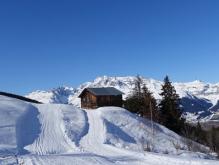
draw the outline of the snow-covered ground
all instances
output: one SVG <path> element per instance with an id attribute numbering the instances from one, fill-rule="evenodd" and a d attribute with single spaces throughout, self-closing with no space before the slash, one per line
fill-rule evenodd
<path id="1" fill-rule="evenodd" d="M 177 92 L 182 99 L 182 104 L 186 119 L 190 122 L 196 122 L 200 120 L 204 122 L 209 121 L 214 114 L 218 112 L 219 114 L 219 83 L 216 84 L 206 83 L 199 81 L 192 81 L 194 82 L 182 83 L 172 83 L 175 87 Z M 89 87 L 114 87 L 120 90 L 124 93 L 124 99 L 131 93 L 134 86 L 135 81 L 135 77 L 131 76 L 123 77 L 110 77 L 104 76 L 96 78 L 94 81 L 84 83 L 77 88 L 62 87 L 48 91 L 36 91 L 31 93 L 27 95 L 27 97 L 40 101 L 44 103 L 53 103 L 72 104 L 79 107 L 80 105 L 80 100 L 78 96 L 84 88 Z M 157 100 L 161 99 L 160 95 L 159 95 L 161 88 L 163 82 L 149 78 L 143 78 L 144 82 Z"/>
<path id="2" fill-rule="evenodd" d="M 203 153 L 199 153 L 188 151 L 185 141 L 179 136 L 173 132 L 162 126 L 154 123 L 154 130 L 152 134 L 151 123 L 130 113 L 124 109 L 116 107 L 105 107 L 94 110 L 85 110 L 77 108 L 71 105 L 51 104 L 33 104 L 10 98 L 4 96 L 0 96 L 0 164 L 48 165 L 76 165 L 87 164 L 85 165 L 102 164 L 106 165 L 115 164 L 126 164 L 139 165 L 143 164 L 158 165 L 162 164 L 175 165 L 188 165 L 192 164 L 199 165 L 205 164 L 214 165 L 219 164 L 217 160 L 206 160 L 212 157 Z M 152 152 L 147 152 L 143 150 L 147 148 L 152 150 Z M 209 151 L 206 147 L 198 145 L 204 150 Z"/>

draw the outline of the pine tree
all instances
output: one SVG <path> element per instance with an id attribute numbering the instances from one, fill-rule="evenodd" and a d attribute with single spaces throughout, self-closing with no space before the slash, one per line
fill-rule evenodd
<path id="1" fill-rule="evenodd" d="M 144 85 L 143 83 L 142 92 L 144 103 L 142 108 L 143 112 L 142 111 L 143 117 L 148 118 L 153 118 L 153 121 L 158 121 L 159 116 L 157 103 L 155 98 L 154 98 L 152 94 L 148 89 L 145 84 Z"/>
<path id="2" fill-rule="evenodd" d="M 160 94 L 162 97 L 162 99 L 159 105 L 161 116 L 161 123 L 167 127 L 168 128 L 178 133 L 180 133 L 182 128 L 184 124 L 184 120 L 181 117 L 182 113 L 180 109 L 180 100 L 178 95 L 174 87 L 171 83 L 168 76 L 166 76 L 164 80 L 164 84 L 162 86 L 162 93 Z"/>
<path id="3" fill-rule="evenodd" d="M 126 100 L 124 106 L 125 104 L 125 108 L 131 112 L 135 113 L 141 116 L 142 116 L 142 107 L 143 103 L 142 88 L 141 88 L 143 80 L 142 79 L 139 75 L 137 75 L 135 81 L 135 86 L 132 93 Z"/>
<path id="4" fill-rule="evenodd" d="M 140 116 L 146 118 L 151 119 L 151 115 L 152 116 L 154 121 L 158 121 L 158 109 L 157 105 L 156 100 L 152 95 L 152 93 L 151 93 L 143 82 L 142 78 L 140 76 L 136 76 L 135 85 L 135 86 L 131 95 L 126 99 L 125 104 L 125 108 L 134 113 L 136 113 Z"/>

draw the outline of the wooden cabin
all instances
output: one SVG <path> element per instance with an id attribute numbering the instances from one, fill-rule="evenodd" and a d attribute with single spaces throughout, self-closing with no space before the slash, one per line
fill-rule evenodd
<path id="1" fill-rule="evenodd" d="M 81 98 L 81 108 L 92 109 L 94 109 L 99 107 L 108 106 L 115 106 L 122 107 L 123 102 L 122 99 L 122 95 L 123 93 L 115 88 L 111 87 L 107 87 L 105 88 L 85 88 L 78 97 Z"/>

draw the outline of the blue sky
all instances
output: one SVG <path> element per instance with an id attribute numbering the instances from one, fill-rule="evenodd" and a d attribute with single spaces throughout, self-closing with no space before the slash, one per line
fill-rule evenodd
<path id="1" fill-rule="evenodd" d="M 47 89 L 63 85 L 76 86 L 83 82 L 93 80 L 95 77 L 104 75 L 117 76 L 135 75 L 139 74 L 144 76 L 162 80 L 167 73 L 173 81 L 192 81 L 197 79 L 209 82 L 219 82 L 219 12 L 218 8 L 219 4 L 218 0 L 121 0 L 62 0 L 58 1 L 54 0 L 49 1 L 45 0 L 28 0 L 24 1 L 10 0 L 0 2 L 0 71 L 1 77 L 0 90 L 24 94 L 37 89 Z"/>

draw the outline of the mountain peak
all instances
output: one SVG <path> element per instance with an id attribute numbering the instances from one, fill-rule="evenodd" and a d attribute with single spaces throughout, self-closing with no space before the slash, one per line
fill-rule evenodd
<path id="1" fill-rule="evenodd" d="M 80 107 L 80 100 L 78 96 L 85 88 L 92 87 L 114 87 L 123 92 L 124 93 L 123 98 L 124 100 L 132 92 L 135 85 L 136 76 L 126 76 L 122 77 L 110 76 L 102 76 L 98 77 L 92 81 L 81 84 L 78 88 L 67 87 L 65 86 L 60 87 L 47 91 L 40 91 L 32 92 L 26 96 L 30 98 L 42 102 L 47 103 L 51 103 L 72 104 Z M 186 83 L 172 83 L 175 87 L 177 92 L 182 99 L 184 111 L 188 113 L 193 113 L 188 116 L 192 116 L 193 120 L 201 116 L 206 117 L 200 113 L 209 114 L 213 107 L 217 107 L 219 98 L 219 84 L 208 84 L 198 80 L 195 81 Z M 142 77 L 143 81 L 151 92 L 152 92 L 154 96 L 157 100 L 161 99 L 160 93 L 161 93 L 162 82 L 151 78 L 146 78 Z M 199 115 L 194 116 L 195 112 L 199 112 Z"/>

